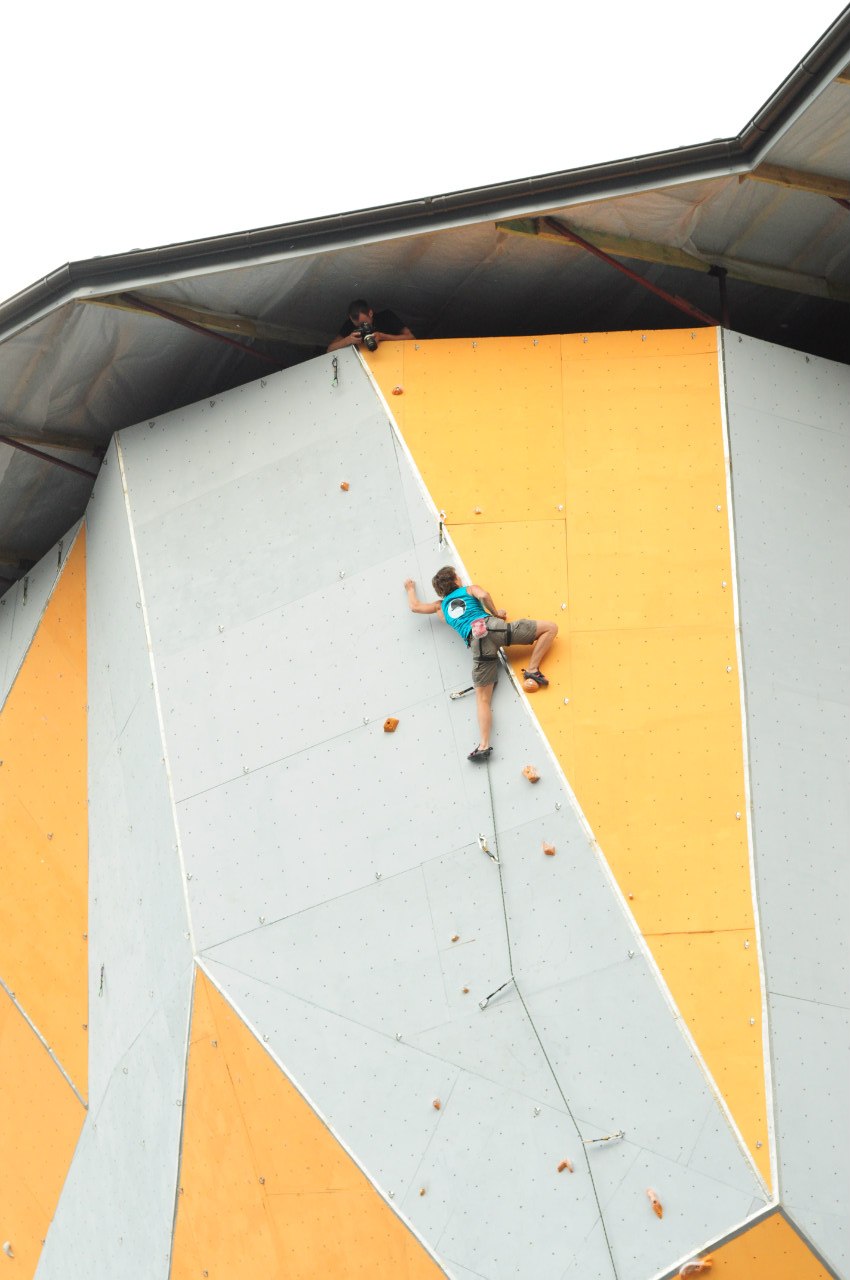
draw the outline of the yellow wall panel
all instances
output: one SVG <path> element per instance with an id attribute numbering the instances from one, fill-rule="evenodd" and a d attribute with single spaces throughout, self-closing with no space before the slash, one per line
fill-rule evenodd
<path id="1" fill-rule="evenodd" d="M 44 1240 L 57 1204 L 85 1116 L 85 1109 L 34 1032 L 6 994 L 0 991 L 0 1241 L 10 1243 L 15 1256 L 8 1274 L 23 1277 L 33 1277 Z"/>
<path id="2" fill-rule="evenodd" d="M 258 1276 L 295 1280 L 308 1277 L 389 1275 L 406 1280 L 423 1280 L 444 1274 L 375 1190 L 255 1038 L 201 972 L 197 972 L 189 1061 L 182 1162 L 171 1280 L 193 1280 L 206 1271 L 211 1280 L 253 1280 Z"/>
<path id="3" fill-rule="evenodd" d="M 571 705 L 578 753 L 572 771 L 578 796 L 621 887 L 634 894 L 632 908 L 644 933 L 750 927 L 753 917 L 745 821 L 743 779 L 738 680 L 724 671 L 728 637 L 723 632 L 665 628 L 572 633 L 574 693 Z M 548 731 L 551 699 L 534 703 Z"/>
<path id="4" fill-rule="evenodd" d="M 553 685 L 530 701 L 589 822 L 763 1176 L 769 1178 L 760 988 L 746 822 L 742 728 L 716 330 L 572 335 L 557 339 L 496 339 L 395 345 L 393 377 L 404 386 L 404 437 L 470 574 L 511 614 L 554 618 L 562 631 L 544 666 Z M 386 394 L 379 354 L 369 364 Z"/>
<path id="5" fill-rule="evenodd" d="M 0 715 L 0 976 L 52 1048 L 82 1095 L 87 1091 L 87 857 L 88 853 L 87 804 L 85 537 L 81 530 L 51 597 L 34 638 Z"/>
<path id="6" fill-rule="evenodd" d="M 765 1181 L 770 1183 L 770 1151 L 767 1118 L 764 1106 L 764 1074 L 762 1056 L 763 1018 L 755 937 L 752 930 L 726 930 L 648 936 L 649 944 L 688 1026 L 699 1029 L 699 1046 L 736 1122 L 743 1116 L 748 1127 L 744 1137 Z M 758 1100 L 763 1104 L 759 1113 Z"/>
<path id="7" fill-rule="evenodd" d="M 423 476 L 440 473 L 440 484 L 430 490 L 438 508 L 446 511 L 449 523 L 553 518 L 564 503 L 563 429 L 560 337 L 514 339 L 515 349 L 500 339 L 458 340 L 393 344 L 367 359 L 399 424 L 412 412 L 416 425 L 416 459 Z M 393 397 L 399 350 L 403 355 L 403 396 Z M 518 452 L 515 443 L 527 434 L 529 449 Z M 447 443 L 451 444 L 451 468 L 445 468 Z M 455 394 L 445 394 L 449 382 Z"/>
<path id="8" fill-rule="evenodd" d="M 709 1250 L 714 1264 L 710 1273 L 711 1280 L 752 1280 L 756 1277 L 767 1277 L 771 1280 L 829 1280 L 830 1274 L 787 1220 L 780 1213 L 775 1213 L 727 1243 Z"/>

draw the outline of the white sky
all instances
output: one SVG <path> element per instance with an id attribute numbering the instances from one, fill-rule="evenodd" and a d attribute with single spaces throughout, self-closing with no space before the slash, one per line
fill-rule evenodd
<path id="1" fill-rule="evenodd" d="M 840 0 L 808 0 L 792 9 L 750 0 L 716 0 L 702 5 L 656 0 L 625 4 L 428 0 L 418 5 L 367 0 L 306 4 L 147 0 L 135 6 L 85 0 L 76 5 L 15 4 L 6 11 L 0 89 L 4 126 L 0 298 L 6 298 L 67 261 L 333 213 L 735 135 L 842 11 Z"/>

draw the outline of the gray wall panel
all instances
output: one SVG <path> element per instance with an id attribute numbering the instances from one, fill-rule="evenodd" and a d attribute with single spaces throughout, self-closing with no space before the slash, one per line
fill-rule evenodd
<path id="1" fill-rule="evenodd" d="M 87 542 L 87 612 L 89 704 L 89 769 L 96 768 L 107 753 L 114 753 L 115 741 L 141 696 L 150 692 L 152 677 L 140 597 L 116 449 L 113 441 L 107 454 L 86 512 Z"/>
<path id="2" fill-rule="evenodd" d="M 848 368 L 827 360 L 733 333 L 724 333 L 723 338 L 727 372 L 733 375 L 732 391 L 737 404 L 747 404 L 768 415 L 774 422 L 784 420 L 801 423 L 828 434 L 846 436 L 847 418 L 846 388 Z"/>
<path id="3" fill-rule="evenodd" d="M 172 1227 L 175 1203 L 192 973 L 188 968 L 114 1069 L 103 1100 L 88 1115 L 37 1270 L 37 1280 L 163 1280 L 169 1275 Z"/>
<path id="4" fill-rule="evenodd" d="M 377 872 L 386 877 L 419 865 L 425 859 L 468 840 L 464 799 L 455 761 L 440 754 L 447 713 L 441 697 L 408 709 L 396 733 L 385 734 L 378 720 L 180 803 L 178 809 L 198 944 L 201 949 L 255 927 L 263 916 L 269 923 L 373 882 Z"/>
<path id="5" fill-rule="evenodd" d="M 769 1007 L 773 1048 L 776 1067 L 775 1086 L 784 1207 L 832 1265 L 843 1275 L 850 1274 L 850 1180 L 847 1163 L 847 1138 L 850 1133 L 850 1094 L 848 1090 L 848 1064 L 850 1060 L 850 1010 L 773 994 Z"/>
<path id="6" fill-rule="evenodd" d="M 507 969 L 503 914 L 493 866 L 476 845 L 402 875 L 396 875 L 209 950 L 207 957 L 248 975 L 263 975 L 263 980 L 284 993 L 388 1036 L 403 1035 L 404 1044 L 556 1106 L 561 1104 L 545 1059 L 514 993 L 483 1014 L 477 1002 L 504 981 Z M 448 870 L 451 884 L 451 903 L 443 892 Z"/>
<path id="7" fill-rule="evenodd" d="M 330 388 L 329 361 L 316 361 L 294 373 L 295 391 L 290 391 L 290 377 L 270 377 L 259 404 L 256 388 L 240 388 L 219 398 L 212 409 L 203 403 L 181 411 L 181 430 L 171 433 L 171 416 L 151 431 L 142 425 L 121 434 L 143 574 L 151 583 L 151 626 L 158 654 L 172 654 L 216 634 L 219 627 L 239 623 L 335 583 L 341 572 L 350 577 L 410 545 L 411 535 L 389 426 L 355 361 L 344 388 Z M 327 618 L 314 613 L 312 626 L 324 626 Z M 342 479 L 350 482 L 349 492 L 339 490 Z"/>
<path id="8" fill-rule="evenodd" d="M 241 775 L 245 767 L 250 769 L 284 759 L 308 747 L 363 726 L 365 720 L 379 728 L 391 713 L 403 721 L 399 734 L 406 734 L 405 709 L 443 691 L 435 655 L 426 629 L 415 628 L 412 614 L 399 608 L 405 559 L 397 556 L 386 563 L 241 624 L 229 625 L 223 633 L 158 663 L 173 745 L 172 761 L 177 799 L 183 799 Z M 404 664 L 392 659 L 403 649 Z"/>
<path id="9" fill-rule="evenodd" d="M 850 543 L 850 420 L 850 371 L 846 367 L 727 334 L 724 352 L 757 883 L 766 976 L 772 1014 L 770 1025 L 781 1188 L 789 1209 L 825 1256 L 847 1266 L 847 1206 L 850 1201 L 850 1147 L 828 1140 L 842 1115 L 847 1132 L 847 1080 L 850 1068 L 846 1028 L 850 997 L 846 944 L 850 896 L 850 809 L 847 784 L 850 693 L 850 615 L 845 554 Z M 829 1214 L 838 1196 L 844 1220 Z"/>
<path id="10" fill-rule="evenodd" d="M 526 1001 L 552 1064 L 577 1118 L 605 1132 L 625 1129 L 629 1141 L 664 1160 L 699 1171 L 699 1166 L 711 1164 L 714 1174 L 723 1161 L 729 1170 L 728 1185 L 741 1193 L 738 1215 L 742 1219 L 752 1198 L 761 1190 L 749 1166 L 736 1157 L 732 1131 L 717 1125 L 714 1130 L 716 1148 L 709 1156 L 697 1146 L 708 1110 L 715 1105 L 677 1028 L 665 1013 L 653 978 L 640 953 L 634 957 L 569 982 L 555 983 L 536 976 L 537 990 L 529 981 Z"/>
<path id="11" fill-rule="evenodd" d="M 114 447 L 96 485 L 87 517 L 87 579 L 89 778 L 89 1091 L 92 1108 L 96 1108 L 114 1072 L 115 1065 L 192 959 L 185 902 L 145 630 L 120 477 Z"/>
<path id="12" fill-rule="evenodd" d="M 90 774 L 89 967 L 89 1098 L 96 1107 L 119 1059 L 191 960 L 192 952 L 173 823 L 161 761 L 161 743 L 152 696 L 140 700 L 118 738 L 114 757 L 108 757 Z"/>

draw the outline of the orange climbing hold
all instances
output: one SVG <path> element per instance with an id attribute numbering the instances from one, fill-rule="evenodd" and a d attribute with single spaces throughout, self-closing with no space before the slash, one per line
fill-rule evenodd
<path id="1" fill-rule="evenodd" d="M 556 848 L 555 846 L 544 841 L 542 845 L 543 851 L 545 855 L 550 856 L 554 856 L 556 852 Z"/>
<path id="2" fill-rule="evenodd" d="M 347 491 L 351 488 L 349 482 L 344 480 L 340 484 L 339 488 L 343 491 Z"/>
<path id="3" fill-rule="evenodd" d="M 660 1219 L 663 1217 L 663 1207 L 655 1191 L 651 1188 L 647 1188 L 646 1194 L 650 1201 L 652 1209 L 656 1216 Z"/>
<path id="4" fill-rule="evenodd" d="M 522 773 L 531 783 L 535 783 L 539 781 L 540 775 L 533 765 L 528 764 L 523 768 Z"/>
<path id="5" fill-rule="evenodd" d="M 572 1163 L 569 1159 L 563 1159 L 557 1167 L 558 1172 L 560 1173 L 566 1170 L 570 1172 L 574 1172 L 574 1167 Z"/>
<path id="6" fill-rule="evenodd" d="M 713 1267 L 713 1259 L 710 1255 L 700 1259 L 696 1259 L 685 1264 L 680 1270 L 678 1274 L 679 1280 L 704 1275 L 711 1271 Z"/>
<path id="7" fill-rule="evenodd" d="M 403 394 L 403 386 L 398 385 L 393 388 L 392 395 L 399 396 Z"/>
<path id="8" fill-rule="evenodd" d="M 393 717 L 389 717 L 385 720 L 383 728 L 385 733 L 394 733 L 400 721 Z"/>
<path id="9" fill-rule="evenodd" d="M 527 678 L 522 683 L 522 688 L 529 693 L 533 693 L 537 691 L 539 687 L 538 683 L 534 680 Z"/>
<path id="10" fill-rule="evenodd" d="M 435 1098 L 432 1103 L 433 1108 L 439 1111 L 441 1108 L 441 1102 L 439 1098 Z"/>

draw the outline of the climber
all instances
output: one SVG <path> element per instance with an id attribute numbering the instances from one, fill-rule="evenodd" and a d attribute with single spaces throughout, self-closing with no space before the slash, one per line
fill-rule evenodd
<path id="1" fill-rule="evenodd" d="M 407 579 L 404 584 L 410 609 L 415 613 L 430 614 L 442 613 L 445 621 L 458 632 L 471 650 L 473 658 L 473 685 L 475 689 L 480 741 L 467 758 L 476 763 L 486 760 L 491 755 L 490 737 L 492 722 L 491 702 L 498 675 L 499 652 L 504 647 L 517 644 L 533 646 L 528 670 L 523 669 L 523 677 L 544 688 L 549 682 L 540 670 L 540 663 L 554 641 L 558 630 L 556 623 L 523 618 L 508 624 L 506 610 L 497 610 L 489 592 L 476 585 L 462 586 L 453 566 L 445 566 L 433 576 L 432 585 L 440 599 L 431 603 L 418 601 L 414 579 Z"/>

